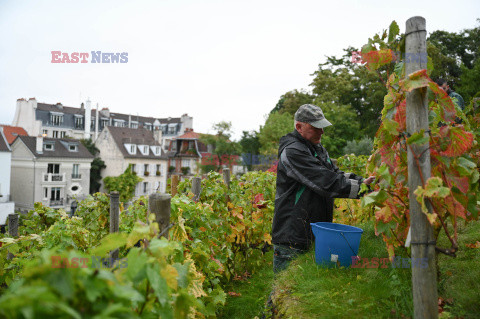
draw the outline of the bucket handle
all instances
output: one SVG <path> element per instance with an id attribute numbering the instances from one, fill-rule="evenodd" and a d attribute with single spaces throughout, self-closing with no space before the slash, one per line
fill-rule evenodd
<path id="1" fill-rule="evenodd" d="M 342 232 L 340 232 L 341 236 L 344 238 L 347 243 L 353 254 L 353 255 L 357 256 L 357 252 L 355 252 L 344 235 L 344 233 Z"/>

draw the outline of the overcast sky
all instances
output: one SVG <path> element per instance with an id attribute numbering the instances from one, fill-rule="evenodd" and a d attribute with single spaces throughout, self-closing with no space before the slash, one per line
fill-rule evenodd
<path id="1" fill-rule="evenodd" d="M 342 49 L 350 46 L 359 47 L 375 34 L 387 28 L 392 20 L 397 20 L 403 33 L 407 18 L 418 15 L 426 18 L 428 31 L 443 30 L 454 32 L 477 26 L 480 15 L 480 1 L 384 1 L 306 1 L 302 0 L 290 1 L 226 1 L 117 1 L 0 1 L 0 123 L 11 124 L 17 99 L 34 97 L 40 102 L 77 107 L 89 97 L 93 104 L 108 108 L 113 112 L 159 117 L 178 117 L 185 113 L 193 116 L 194 130 L 203 133 L 212 132 L 212 124 L 223 120 L 232 122 L 236 139 L 240 137 L 243 130 L 258 130 L 265 120 L 265 116 L 276 104 L 283 93 L 294 89 L 309 89 L 313 73 L 326 56 L 343 54 Z M 89 63 L 67 64 L 53 64 L 51 51 L 128 53 L 128 63 L 96 64 Z"/>

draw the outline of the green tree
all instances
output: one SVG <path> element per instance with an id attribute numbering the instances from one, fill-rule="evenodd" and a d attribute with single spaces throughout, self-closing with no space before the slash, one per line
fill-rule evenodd
<path id="1" fill-rule="evenodd" d="M 95 146 L 94 142 L 90 139 L 81 139 L 81 143 L 88 149 L 91 154 L 95 156 L 94 160 L 91 164 L 90 175 L 90 184 L 89 193 L 92 194 L 99 192 L 101 186 L 100 182 L 102 178 L 101 175 L 101 170 L 106 168 L 105 162 L 99 157 L 97 155 L 99 152 L 98 148 Z"/>
<path id="2" fill-rule="evenodd" d="M 303 90 L 298 91 L 296 89 L 288 92 L 281 96 L 276 106 L 272 110 L 270 113 L 280 112 L 278 113 L 288 113 L 293 115 L 301 105 L 306 104 L 311 104 L 315 96 Z"/>
<path id="3" fill-rule="evenodd" d="M 236 159 L 233 155 L 238 155 L 240 152 L 240 148 L 239 144 L 230 140 L 232 133 L 232 126 L 231 122 L 222 121 L 214 124 L 212 128 L 217 133 L 213 135 L 209 134 L 201 134 L 200 141 L 206 145 L 211 145 L 213 149 L 209 164 L 200 165 L 200 168 L 205 172 L 211 169 L 212 165 L 214 165 L 217 172 L 225 165 L 232 165 Z"/>
<path id="4" fill-rule="evenodd" d="M 270 114 L 266 120 L 265 125 L 260 127 L 260 131 L 258 135 L 261 146 L 260 149 L 260 153 L 264 155 L 277 155 L 279 141 L 282 136 L 290 132 L 294 129 L 294 122 L 293 115 L 286 113 L 282 113 L 276 112 Z"/>
<path id="5" fill-rule="evenodd" d="M 260 154 L 260 149 L 261 145 L 259 139 L 258 132 L 254 131 L 249 132 L 244 130 L 242 133 L 242 137 L 239 142 L 241 149 L 243 159 L 249 171 L 253 170 L 252 169 L 252 165 L 254 156 Z"/>
<path id="6" fill-rule="evenodd" d="M 104 185 L 108 192 L 114 191 L 118 191 L 120 196 L 120 201 L 126 202 L 132 199 L 135 193 L 135 189 L 137 184 L 143 180 L 139 177 L 135 174 L 137 173 L 132 172 L 131 163 L 128 167 L 121 175 L 114 177 L 108 176 L 103 179 Z"/>

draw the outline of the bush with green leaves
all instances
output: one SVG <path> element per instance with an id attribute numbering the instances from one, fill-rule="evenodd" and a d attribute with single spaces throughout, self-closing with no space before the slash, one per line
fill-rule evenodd
<path id="1" fill-rule="evenodd" d="M 346 145 L 343 149 L 343 153 L 345 154 L 364 155 L 369 155 L 372 153 L 373 149 L 373 140 L 367 136 L 357 141 L 356 140 L 348 141 Z"/>

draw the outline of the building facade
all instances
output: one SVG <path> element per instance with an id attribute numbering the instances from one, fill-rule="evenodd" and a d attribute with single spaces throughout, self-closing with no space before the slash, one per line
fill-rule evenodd
<path id="1" fill-rule="evenodd" d="M 88 195 L 90 183 L 90 167 L 94 157 L 77 139 L 60 139 L 26 136 L 18 136 L 11 146 L 12 153 L 11 168 L 11 181 L 10 188 L 11 198 L 15 203 L 15 209 L 24 212 L 33 209 L 35 202 L 40 202 L 46 206 L 54 208 L 62 208 L 69 211 L 73 200 L 82 200 Z"/>
<path id="2" fill-rule="evenodd" d="M 172 139 L 183 134 L 193 126 L 193 118 L 185 114 L 178 118 L 158 118 L 110 112 L 108 108 L 99 109 L 98 104 L 95 109 L 92 109 L 89 99 L 79 107 L 74 107 L 64 106 L 60 103 L 54 104 L 38 103 L 35 98 L 30 98 L 28 101 L 22 98 L 17 100 L 15 115 L 12 125 L 22 127 L 32 136 L 37 136 L 42 135 L 46 137 L 57 138 L 71 137 L 76 139 L 89 138 L 96 140 L 105 127 L 111 126 L 115 127 L 138 128 L 144 128 L 150 131 L 161 130 L 162 134 L 161 146 L 166 149 Z"/>
<path id="3" fill-rule="evenodd" d="M 3 127 L 0 127 L 0 167 L 3 167 L 0 171 L 0 225 L 4 225 L 7 223 L 7 219 L 8 215 L 14 213 L 14 204 L 11 200 L 10 192 L 11 164 L 11 149 L 3 130 Z"/>
<path id="4" fill-rule="evenodd" d="M 167 164 L 168 162 L 166 154 L 161 147 L 162 135 L 162 130 L 156 130 L 152 131 L 144 128 L 130 128 L 109 126 L 101 132 L 95 144 L 100 151 L 99 155 L 105 163 L 106 167 L 101 173 L 103 179 L 107 176 L 119 176 L 131 165 L 131 169 L 143 180 L 137 186 L 135 192 L 135 198 L 153 193 L 157 191 L 162 192 L 166 192 L 167 178 Z M 101 191 L 106 192 L 102 181 Z"/>

